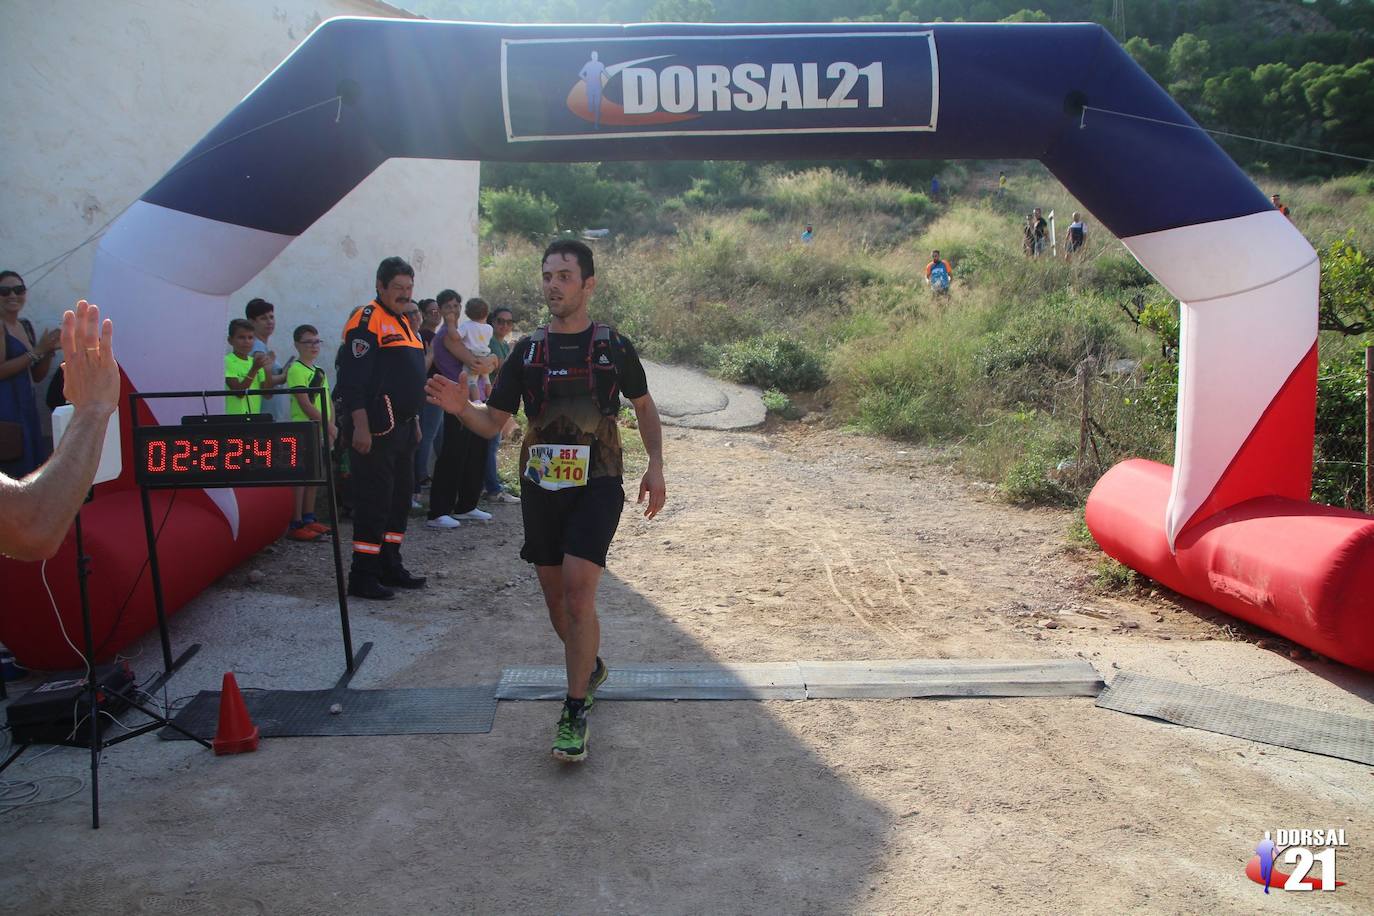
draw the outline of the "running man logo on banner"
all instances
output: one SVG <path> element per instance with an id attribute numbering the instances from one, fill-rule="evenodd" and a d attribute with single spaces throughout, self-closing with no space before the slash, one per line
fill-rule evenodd
<path id="1" fill-rule="evenodd" d="M 1348 846 L 1343 828 L 1329 829 L 1279 829 L 1273 832 L 1266 831 L 1244 868 L 1247 878 L 1263 886 L 1266 895 L 1273 889 L 1302 892 L 1315 890 L 1334 891 L 1347 883 L 1337 879 L 1336 849 Z M 1290 873 L 1279 868 L 1280 861 L 1294 867 Z M 1321 865 L 1320 875 L 1313 875 L 1313 865 Z"/>
<path id="2" fill-rule="evenodd" d="M 939 73 L 933 33 L 927 32 L 798 34 L 637 38 L 503 40 L 502 45 L 502 96 L 507 138 L 510 142 L 636 137 L 918 131 L 935 131 L 938 117 Z"/>

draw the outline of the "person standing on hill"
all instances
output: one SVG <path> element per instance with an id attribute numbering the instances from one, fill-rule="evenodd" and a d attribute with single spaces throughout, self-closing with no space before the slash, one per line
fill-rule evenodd
<path id="1" fill-rule="evenodd" d="M 596 284 L 593 252 L 582 242 L 559 239 L 546 249 L 541 266 L 543 293 L 553 320 L 518 342 L 500 371 L 487 404 L 470 403 L 465 387 L 438 375 L 426 384 L 427 396 L 475 433 L 488 439 L 498 433 L 522 401 L 529 424 L 522 447 L 521 505 L 525 534 L 521 557 L 535 566 L 553 627 L 564 646 L 568 688 L 551 753 L 556 759 L 570 763 L 585 759 L 588 746 L 587 714 L 609 669 L 599 657 L 600 627 L 596 611 L 596 592 L 624 504 L 622 448 L 617 420 L 621 393 L 632 403 L 649 463 L 639 488 L 639 501 L 649 500 L 644 516 L 653 518 L 665 503 L 661 425 L 642 364 L 629 340 L 589 317 L 588 305 Z"/>
<path id="2" fill-rule="evenodd" d="M 936 249 L 931 251 L 931 259 L 925 268 L 925 276 L 929 287 L 933 293 L 940 294 L 948 292 L 952 276 L 952 270 L 949 263 L 940 257 L 940 250 Z"/>
<path id="3" fill-rule="evenodd" d="M 1048 223 L 1043 216 L 1041 207 L 1036 207 L 1032 212 L 1031 225 L 1033 233 L 1033 254 L 1037 256 L 1042 255 L 1049 240 Z"/>
<path id="4" fill-rule="evenodd" d="M 1290 209 L 1281 202 L 1280 195 L 1281 194 L 1275 193 L 1271 195 L 1271 204 L 1286 217 L 1291 220 L 1291 216 Z"/>
<path id="5" fill-rule="evenodd" d="M 1065 238 L 1065 252 L 1066 260 L 1070 259 L 1074 253 L 1081 249 L 1086 240 L 1086 225 L 1083 221 L 1079 212 L 1075 211 L 1071 223 L 1066 231 Z"/>

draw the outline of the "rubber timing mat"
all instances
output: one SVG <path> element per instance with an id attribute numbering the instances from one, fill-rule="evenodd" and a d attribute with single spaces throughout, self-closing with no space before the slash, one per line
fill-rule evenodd
<path id="1" fill-rule="evenodd" d="M 353 736 L 423 734 L 473 734 L 491 732 L 497 707 L 494 685 L 472 687 L 378 690 L 242 690 L 249 715 L 263 737 L 312 736 Z M 215 737 L 218 723 L 220 696 L 219 691 L 201 691 L 171 721 L 206 740 Z M 173 730 L 165 727 L 158 735 L 165 740 L 189 740 Z M 329 712 L 333 703 L 342 706 L 338 715 Z"/>
<path id="2" fill-rule="evenodd" d="M 1091 664 L 1081 659 L 1015 660 L 947 659 L 916 659 L 908 660 L 799 662 L 808 698 L 1031 697 L 1097 696 L 1103 688 L 1103 682 Z"/>
<path id="3" fill-rule="evenodd" d="M 805 700 L 806 693 L 798 665 L 792 662 L 777 663 L 701 663 L 612 665 L 608 679 L 597 691 L 597 699 L 654 700 L 681 699 L 698 700 L 778 699 Z M 526 700 L 562 699 L 568 690 L 564 666 L 532 666 L 504 668 L 496 692 L 497 699 Z"/>
<path id="4" fill-rule="evenodd" d="M 1180 684 L 1122 671 L 1099 697 L 1096 706 L 1134 715 L 1156 718 L 1170 723 L 1311 753 L 1374 765 L 1374 721 L 1236 696 L 1212 689 Z"/>

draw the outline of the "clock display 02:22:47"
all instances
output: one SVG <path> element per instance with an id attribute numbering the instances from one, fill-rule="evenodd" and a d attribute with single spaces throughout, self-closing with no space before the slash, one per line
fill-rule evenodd
<path id="1" fill-rule="evenodd" d="M 234 485 L 249 483 L 284 483 L 319 480 L 322 472 L 319 463 L 319 427 L 310 421 L 276 424 L 263 424 L 251 431 L 238 424 L 229 425 L 185 424 L 180 426 L 140 427 L 136 429 L 135 444 L 136 477 L 140 483 L 151 487 Z"/>
<path id="2" fill-rule="evenodd" d="M 195 440 L 183 438 L 173 440 L 155 439 L 147 443 L 147 469 L 152 473 L 183 473 L 198 470 L 203 472 L 243 470 L 256 464 L 260 468 L 271 469 L 282 466 L 294 469 L 298 464 L 299 441 L 296 436 L 252 437 L 202 438 Z M 277 447 L 275 461 L 273 451 L 274 443 Z"/>

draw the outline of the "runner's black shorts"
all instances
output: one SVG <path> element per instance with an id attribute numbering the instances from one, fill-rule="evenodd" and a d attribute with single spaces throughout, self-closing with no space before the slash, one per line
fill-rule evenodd
<path id="1" fill-rule="evenodd" d="M 572 487 L 554 491 L 546 490 L 522 477 L 520 494 L 525 533 L 525 541 L 520 553 L 521 558 L 537 566 L 560 566 L 566 553 L 605 568 L 608 550 L 617 529 L 625 500 L 622 477 L 594 477 L 583 487 Z"/>

